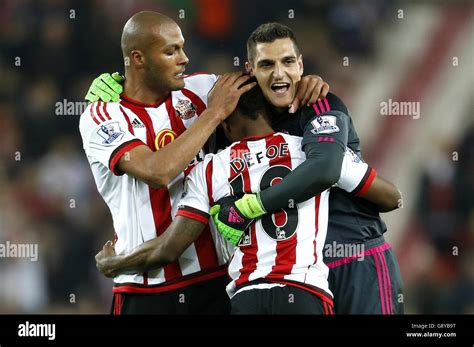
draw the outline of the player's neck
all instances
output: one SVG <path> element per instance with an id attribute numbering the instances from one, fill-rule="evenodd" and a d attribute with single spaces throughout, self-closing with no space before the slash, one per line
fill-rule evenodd
<path id="1" fill-rule="evenodd" d="M 267 123 L 267 121 L 261 118 L 258 118 L 258 119 L 254 121 L 248 122 L 245 124 L 244 137 L 257 136 L 261 136 L 269 134 L 274 132 L 273 128 Z"/>
<path id="2" fill-rule="evenodd" d="M 273 108 L 272 109 L 274 114 L 279 115 L 280 115 L 288 111 L 288 107 L 279 107 L 273 106 Z"/>
<path id="3" fill-rule="evenodd" d="M 170 91 L 159 91 L 153 90 L 147 87 L 145 82 L 137 78 L 131 73 L 130 76 L 126 76 L 124 87 L 124 94 L 129 98 L 142 103 L 151 105 L 159 103 L 165 100 L 169 96 Z"/>

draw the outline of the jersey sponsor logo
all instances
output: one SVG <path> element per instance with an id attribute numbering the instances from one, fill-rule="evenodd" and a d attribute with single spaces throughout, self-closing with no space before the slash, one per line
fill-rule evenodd
<path id="1" fill-rule="evenodd" d="M 339 128 L 336 124 L 336 117 L 334 116 L 319 116 L 317 117 L 310 122 L 313 127 L 314 128 L 310 131 L 314 134 L 328 134 L 332 133 L 339 132 Z"/>
<path id="2" fill-rule="evenodd" d="M 178 117 L 182 119 L 183 120 L 189 119 L 195 116 L 196 114 L 196 106 L 188 100 L 179 99 L 175 107 Z"/>
<path id="3" fill-rule="evenodd" d="M 125 132 L 122 131 L 120 127 L 118 122 L 112 122 L 114 123 L 110 123 L 101 125 L 97 133 L 100 136 L 104 139 L 103 144 L 111 144 L 116 141 L 120 141 L 120 139 L 124 136 Z"/>
<path id="4" fill-rule="evenodd" d="M 145 127 L 144 124 L 142 124 L 136 117 L 131 123 L 133 128 L 143 128 Z"/>
<path id="5" fill-rule="evenodd" d="M 164 147 L 173 141 L 174 141 L 177 136 L 176 132 L 170 129 L 167 128 L 162 130 L 156 135 L 155 140 L 155 146 L 156 150 L 160 150 L 159 149 Z"/>

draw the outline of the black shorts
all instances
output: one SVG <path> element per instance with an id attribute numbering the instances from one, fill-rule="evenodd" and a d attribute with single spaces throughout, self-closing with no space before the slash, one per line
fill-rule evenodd
<path id="1" fill-rule="evenodd" d="M 333 309 L 332 304 L 329 304 L 316 295 L 301 288 L 286 285 L 282 287 L 278 286 L 267 289 L 254 289 L 242 290 L 232 297 L 231 302 L 231 314 L 257 315 L 266 314 L 270 314 L 275 315 L 280 314 L 284 315 L 303 314 L 307 315 L 326 314 L 333 314 Z"/>
<path id="2" fill-rule="evenodd" d="M 114 293 L 112 308 L 112 314 L 215 314 L 229 314 L 230 310 L 230 301 L 225 289 L 229 280 L 227 276 L 222 276 L 217 278 L 200 282 L 172 291 L 149 294 L 125 293 Z"/>
<path id="3" fill-rule="evenodd" d="M 334 296 L 334 308 L 336 314 L 404 314 L 404 299 L 402 289 L 402 279 L 397 261 L 389 244 L 385 242 L 384 237 L 366 242 L 363 260 L 341 261 L 329 262 L 325 259 L 326 263 L 329 267 L 329 286 Z"/>

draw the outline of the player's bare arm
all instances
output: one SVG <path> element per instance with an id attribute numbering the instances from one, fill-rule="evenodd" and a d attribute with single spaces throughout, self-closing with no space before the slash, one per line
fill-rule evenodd
<path id="1" fill-rule="evenodd" d="M 370 186 L 370 188 L 363 194 L 359 196 L 377 205 L 380 212 L 389 212 L 398 208 L 400 202 L 401 196 L 400 192 L 396 187 L 396 186 L 387 180 L 377 175 Z"/>
<path id="2" fill-rule="evenodd" d="M 378 175 L 375 169 L 374 169 L 360 159 L 359 155 L 347 147 L 344 157 L 343 164 L 341 170 L 341 175 L 336 186 L 356 196 L 364 199 L 376 205 L 379 212 L 388 212 L 398 208 L 399 202 L 401 197 L 398 189 L 392 183 Z"/>
<path id="3" fill-rule="evenodd" d="M 104 275 L 108 277 L 115 277 L 118 273 L 129 272 L 142 272 L 157 268 L 176 261 L 183 252 L 200 236 L 206 225 L 201 222 L 182 216 L 177 216 L 172 223 L 163 234 L 159 237 L 148 241 L 135 248 L 132 252 L 126 255 L 115 255 L 113 247 L 110 241 L 105 244 L 102 250 L 95 256 L 97 269 Z"/>
<path id="4" fill-rule="evenodd" d="M 239 88 L 239 86 L 251 77 L 237 72 L 225 74 L 218 79 L 209 95 L 207 108 L 190 128 L 189 128 L 174 141 L 158 151 L 154 152 L 147 146 L 138 146 L 129 151 L 128 155 L 123 155 L 118 163 L 118 169 L 145 182 L 154 187 L 164 187 L 181 172 L 185 169 L 221 122 L 228 117 L 235 108 L 240 96 L 255 86 L 254 82 Z"/>

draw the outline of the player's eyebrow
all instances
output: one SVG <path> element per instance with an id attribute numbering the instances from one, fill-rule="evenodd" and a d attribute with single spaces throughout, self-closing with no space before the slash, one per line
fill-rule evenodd
<path id="1" fill-rule="evenodd" d="M 274 64 L 275 61 L 271 59 L 263 59 L 257 62 L 258 67 L 266 64 Z M 290 56 L 286 56 L 280 59 L 282 61 L 290 60 L 291 59 L 295 60 L 297 59 L 296 56 L 292 55 L 288 55 Z"/>
<path id="2" fill-rule="evenodd" d="M 296 56 L 292 55 L 290 56 L 286 56 L 281 59 L 283 61 L 284 61 L 291 59 L 295 59 L 296 61 Z"/>
<path id="3" fill-rule="evenodd" d="M 171 48 L 179 49 L 180 48 L 184 46 L 184 41 L 177 43 L 172 43 L 165 46 L 164 45 L 164 49 Z"/>
<path id="4" fill-rule="evenodd" d="M 263 60 L 259 60 L 257 63 L 257 65 L 262 66 L 260 65 L 269 64 L 273 64 L 274 62 L 274 60 L 268 59 L 261 59 Z"/>

